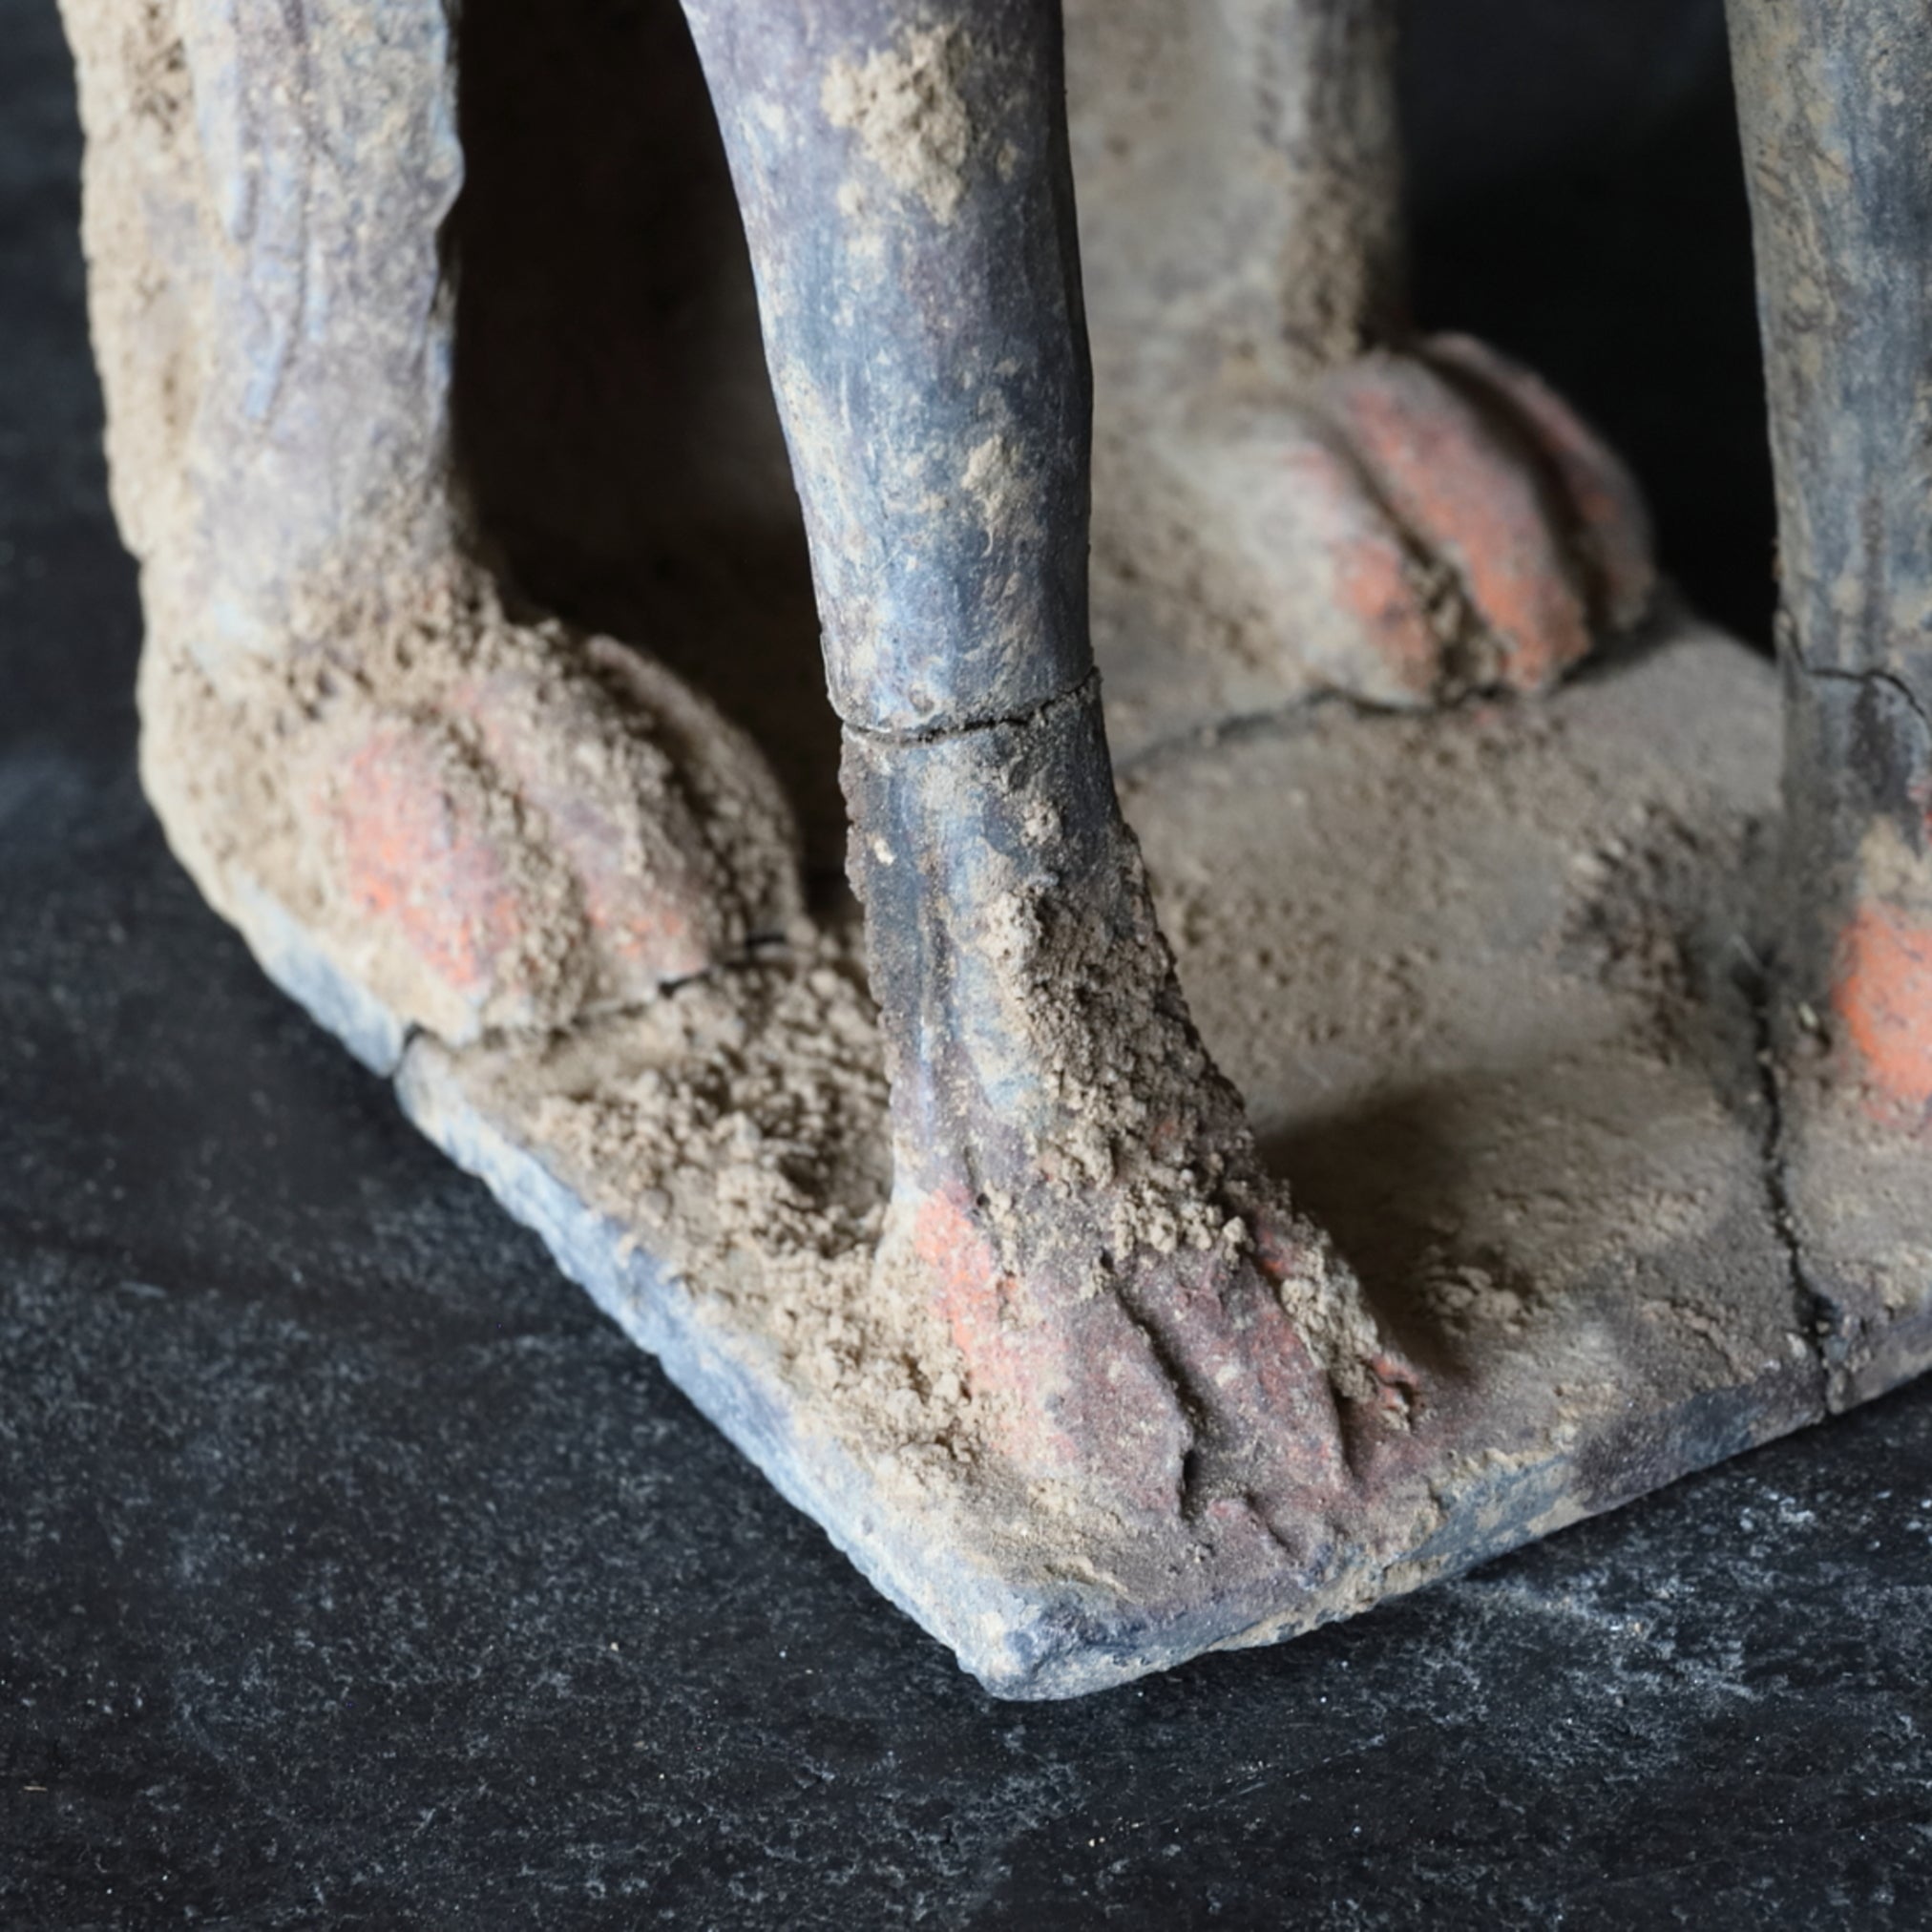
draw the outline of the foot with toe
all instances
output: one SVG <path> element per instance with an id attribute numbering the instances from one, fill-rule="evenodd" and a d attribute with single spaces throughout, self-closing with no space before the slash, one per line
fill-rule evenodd
<path id="1" fill-rule="evenodd" d="M 1238 1564 L 1239 1554 L 1311 1570 L 1323 1560 L 1325 1523 L 1351 1494 L 1350 1446 L 1363 1432 L 1406 1422 L 1416 1379 L 1383 1343 L 1350 1274 L 1261 1166 L 1239 1098 L 1208 1059 L 1187 1017 L 1133 837 L 1119 820 L 1092 683 L 1024 721 L 914 746 L 850 735 L 845 772 L 855 830 L 853 872 L 868 912 L 872 974 L 892 1085 L 895 1186 L 876 1270 L 880 1294 L 929 1305 L 953 1339 L 986 1444 L 1063 1542 L 1140 1540 L 1167 1562 L 1177 1541 Z"/>
<path id="2" fill-rule="evenodd" d="M 1787 617 L 1786 869 L 1783 926 L 1770 985 L 1772 1032 L 1780 1100 L 1779 1170 L 1791 1226 L 1812 1296 L 1835 1406 L 1866 1399 L 1932 1365 L 1932 1206 L 1924 1183 L 1932 1144 L 1932 855 L 1928 855 L 1927 800 L 1932 800 L 1932 734 L 1912 681 L 1889 667 L 1814 674 Z"/>
<path id="3" fill-rule="evenodd" d="M 1294 687 L 1335 689 L 1379 704 L 1424 705 L 1478 689 L 1544 690 L 1586 655 L 1597 637 L 1632 627 L 1646 614 L 1656 580 L 1643 498 L 1624 464 L 1557 394 L 1527 370 L 1470 337 L 1437 336 L 1403 351 L 1373 349 L 1294 387 L 1292 401 L 1234 401 L 1160 420 L 1117 445 L 1097 477 L 1096 503 L 1107 542 L 1139 578 L 1178 588 L 1249 656 L 1273 662 Z"/>
<path id="4" fill-rule="evenodd" d="M 171 836 L 207 892 L 269 960 L 286 952 L 293 928 L 333 974 L 390 1018 L 388 1039 L 418 1027 L 458 1045 L 494 1028 L 559 1028 L 578 1014 L 642 1000 L 784 929 L 800 906 L 789 812 L 759 752 L 708 704 L 647 660 L 609 640 L 511 620 L 478 575 L 455 566 L 412 586 L 403 615 L 366 603 L 330 635 L 257 664 L 227 667 L 219 691 L 190 652 L 155 643 L 145 674 L 145 775 Z"/>
<path id="5" fill-rule="evenodd" d="M 1162 624 L 1269 674 L 1289 697 L 1329 688 L 1384 705 L 1423 706 L 1475 689 L 1544 690 L 1606 633 L 1641 618 L 1653 579 L 1645 510 L 1624 466 L 1561 399 L 1525 369 L 1467 337 L 1413 335 L 1404 293 L 1403 181 L 1394 0 L 1230 0 L 1190 9 L 1164 0 L 1066 0 L 1071 138 L 1080 188 L 1084 287 L 1096 366 L 1094 502 L 1098 559 L 1161 606 Z"/>

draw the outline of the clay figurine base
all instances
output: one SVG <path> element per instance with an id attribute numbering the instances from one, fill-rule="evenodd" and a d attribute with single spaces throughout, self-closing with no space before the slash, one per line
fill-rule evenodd
<path id="1" fill-rule="evenodd" d="M 492 1042 L 458 1054 L 358 1023 L 365 1004 L 290 936 L 274 976 L 397 1082 L 411 1119 L 500 1199 L 792 1502 L 814 1516 L 863 1572 L 1002 1696 L 1060 1697 L 1117 1684 L 1208 1649 L 1280 1640 L 1529 1541 L 1869 1396 L 1919 1365 L 1906 1310 L 1895 1365 L 1868 1335 L 1858 1382 L 1827 1386 L 1828 1307 L 1812 1291 L 1788 1221 L 1754 911 L 1771 847 L 1779 726 L 1774 675 L 1735 644 L 1681 621 L 1545 702 L 1470 705 L 1435 718 L 1365 713 L 1334 702 L 1212 723 L 1218 670 L 1109 640 L 1119 779 L 1206 1043 L 1242 1086 L 1268 1158 L 1334 1237 L 1431 1392 L 1407 1427 L 1359 1453 L 1352 1504 L 1322 1527 L 1317 1559 L 1219 1542 L 1209 1522 L 1153 1564 L 1107 1564 L 935 1423 L 933 1393 L 901 1370 L 926 1345 L 869 1299 L 868 1263 L 887 1183 L 883 1083 L 847 945 L 774 956 L 554 1041 Z"/>

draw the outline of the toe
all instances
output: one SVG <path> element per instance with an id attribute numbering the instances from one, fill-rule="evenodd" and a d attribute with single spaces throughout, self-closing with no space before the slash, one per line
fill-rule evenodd
<path id="1" fill-rule="evenodd" d="M 463 681 L 447 696 L 448 712 L 471 728 L 489 766 L 522 807 L 532 830 L 576 882 L 587 938 L 595 950 L 599 995 L 616 999 L 644 996 L 661 984 L 701 973 L 744 939 L 724 869 L 707 842 L 669 757 L 650 741 L 628 731 L 596 687 L 556 673 L 516 673 Z"/>
<path id="2" fill-rule="evenodd" d="M 1276 507 L 1280 525 L 1268 535 L 1276 556 L 1292 560 L 1296 576 L 1314 592 L 1296 623 L 1298 655 L 1326 682 L 1373 702 L 1404 704 L 1426 704 L 1439 695 L 1444 652 L 1440 602 L 1424 562 L 1366 488 L 1360 471 L 1348 453 L 1317 431 L 1305 430 L 1283 438 L 1276 489 L 1253 493 L 1253 504 Z"/>
<path id="3" fill-rule="evenodd" d="M 1477 682 L 1500 682 L 1521 689 L 1542 689 L 1586 654 L 1590 641 L 1589 617 L 1581 575 L 1565 552 L 1540 489 L 1536 468 L 1513 435 L 1425 363 L 1390 353 L 1375 353 L 1344 367 L 1327 379 L 1320 398 L 1398 524 L 1454 569 L 1493 646 L 1496 662 L 1473 667 Z"/>
<path id="4" fill-rule="evenodd" d="M 1874 1117 L 1883 1124 L 1923 1131 L 1932 1121 L 1932 921 L 1874 897 L 1858 905 L 1840 934 L 1832 997 L 1833 1011 L 1851 1076 Z"/>
<path id="5" fill-rule="evenodd" d="M 1172 1519 L 1182 1506 L 1184 1469 L 1193 1431 L 1144 1334 L 1111 1297 L 1032 1271 L 1024 1278 L 1006 1271 L 961 1189 L 939 1189 L 917 1198 L 883 1250 L 875 1282 L 929 1299 L 959 1353 L 968 1389 L 998 1453 L 1026 1479 L 1078 1494 L 1130 1521 L 1153 1524 Z"/>
<path id="6" fill-rule="evenodd" d="M 1341 434 L 1300 410 L 1247 410 L 1217 420 L 1206 433 L 1176 439 L 1166 455 L 1180 466 L 1186 498 L 1197 506 L 1191 529 L 1213 531 L 1218 549 L 1215 595 L 1234 619 L 1235 633 L 1253 638 L 1257 656 L 1280 650 L 1311 685 L 1340 690 L 1374 703 L 1406 706 L 1434 703 L 1440 695 L 1446 644 L 1460 621 L 1450 575 L 1395 525 Z"/>
<path id="7" fill-rule="evenodd" d="M 306 780 L 308 808 L 323 833 L 319 858 L 335 916 L 329 922 L 354 956 L 359 977 L 402 1018 L 458 1043 L 489 1027 L 539 1024 L 555 1018 L 572 991 L 570 967 L 552 941 L 575 923 L 568 879 L 522 836 L 513 809 L 453 732 L 433 718 L 375 716 L 340 728 Z"/>
<path id="8" fill-rule="evenodd" d="M 1417 1378 L 1381 1348 L 1365 1314 L 1322 1340 L 1333 1366 L 1317 1355 L 1286 1301 L 1309 1272 L 1312 1236 L 1277 1220 L 1257 1225 L 1251 1246 L 1136 1250 L 1096 1276 L 1068 1265 L 1089 1242 L 1077 1210 L 1042 1198 L 1033 1203 L 1023 1258 L 990 1230 L 963 1187 L 949 1185 L 902 1201 L 873 1280 L 883 1292 L 926 1299 L 957 1349 L 966 1387 L 993 1447 L 1014 1471 L 1058 1494 L 1061 1509 L 1096 1510 L 1119 1522 L 1164 1533 L 1237 1503 L 1281 1545 L 1313 1553 L 1305 1532 L 1353 1481 L 1343 1448 L 1338 1392 L 1389 1421 L 1405 1419 Z M 1048 1223 L 1075 1223 L 1076 1239 L 1055 1242 Z"/>
<path id="9" fill-rule="evenodd" d="M 794 836 L 785 803 L 755 749 L 703 701 L 603 640 L 585 644 L 559 632 L 512 629 L 490 639 L 490 648 L 424 673 L 409 702 L 356 692 L 339 699 L 304 759 L 304 814 L 324 829 L 317 857 L 328 926 L 368 986 L 403 1019 L 458 1044 L 492 1027 L 562 1026 L 582 1011 L 634 1002 L 720 964 L 760 934 L 781 931 L 799 909 Z"/>
<path id="10" fill-rule="evenodd" d="M 1589 578 L 1596 616 L 1612 630 L 1628 629 L 1643 620 L 1654 594 L 1656 582 L 1652 531 L 1642 494 L 1628 467 L 1556 391 L 1530 370 L 1471 336 L 1443 333 L 1421 345 L 1424 358 L 1505 420 L 1511 419 L 1543 455 L 1555 494 L 1567 517 L 1570 536 Z"/>
<path id="11" fill-rule="evenodd" d="M 706 850 L 715 857 L 717 888 L 730 906 L 730 931 L 750 938 L 780 934 L 803 913 L 800 833 L 789 799 L 753 739 L 657 661 L 598 636 L 585 643 L 585 662 L 633 734 L 641 729 L 669 761 Z"/>

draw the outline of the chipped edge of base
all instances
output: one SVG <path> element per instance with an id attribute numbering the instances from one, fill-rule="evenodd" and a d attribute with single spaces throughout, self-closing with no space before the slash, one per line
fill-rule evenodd
<path id="1" fill-rule="evenodd" d="M 270 893 L 248 875 L 231 872 L 224 882 L 233 900 L 236 923 L 255 958 L 270 980 L 346 1047 L 367 1068 L 384 1078 L 393 1077 L 403 1060 L 412 1030 L 332 959 L 311 934 Z"/>

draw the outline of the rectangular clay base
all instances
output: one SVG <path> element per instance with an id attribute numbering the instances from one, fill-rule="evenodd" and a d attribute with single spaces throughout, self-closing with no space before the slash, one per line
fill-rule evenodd
<path id="1" fill-rule="evenodd" d="M 1405 1436 L 1368 1457 L 1315 1564 L 1196 1548 L 1128 1574 L 1065 1560 L 1050 1537 L 992 1521 L 934 1445 L 861 1428 L 836 1389 L 892 1345 L 864 1309 L 868 1202 L 883 1190 L 883 1084 L 846 1086 L 819 1125 L 847 1243 L 807 1256 L 752 1228 L 708 1250 L 667 1235 L 678 1205 L 599 1146 L 655 1144 L 661 1113 L 698 1124 L 742 1166 L 666 1167 L 669 1190 L 749 1186 L 778 1155 L 770 1120 L 726 1095 L 690 1111 L 719 1040 L 750 1078 L 806 1020 L 771 993 L 824 967 L 775 956 L 736 986 L 681 989 L 642 1013 L 611 1016 L 573 1041 L 406 1046 L 397 1078 L 410 1118 L 505 1204 L 789 1500 L 814 1516 L 865 1574 L 1003 1696 L 1069 1696 L 1117 1684 L 1210 1648 L 1274 1641 L 1477 1563 L 1825 1415 L 1831 1315 L 1781 1219 L 1782 1153 L 1753 922 L 1774 799 L 1776 700 L 1768 669 L 1724 639 L 1684 629 L 1549 700 L 1400 719 L 1326 703 L 1245 721 L 1133 731 L 1121 781 L 1203 1035 L 1242 1087 L 1267 1154 L 1334 1239 L 1435 1393 Z M 1881 1338 L 1868 1347 L 1858 1394 L 1890 1381 Z M 326 1000 L 284 957 L 276 974 L 316 1011 Z M 1922 1327 L 1922 1306 L 1897 1324 L 1901 1350 Z"/>

